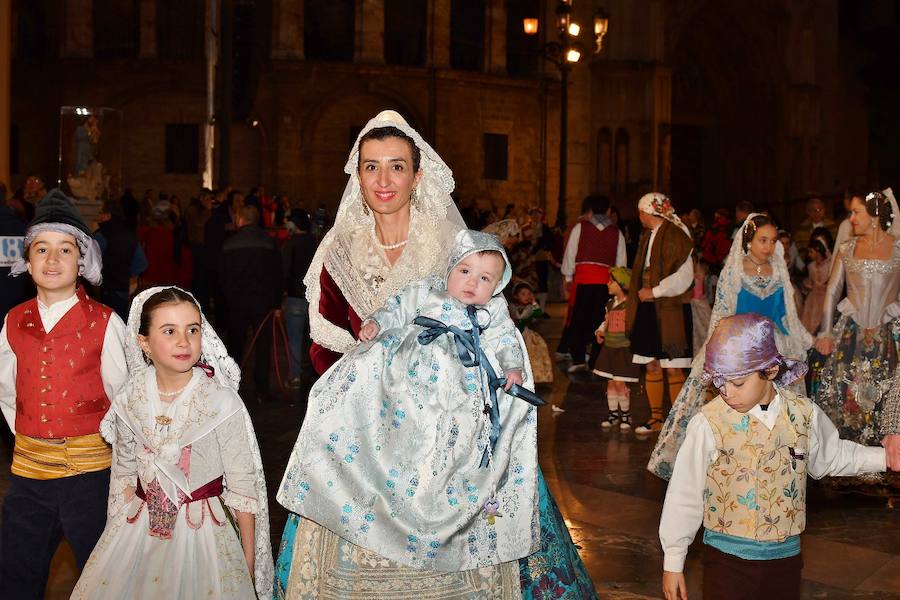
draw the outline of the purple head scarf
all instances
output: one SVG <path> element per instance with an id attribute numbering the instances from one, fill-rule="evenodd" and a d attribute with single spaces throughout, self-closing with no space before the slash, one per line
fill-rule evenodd
<path id="1" fill-rule="evenodd" d="M 704 367 L 702 378 L 705 383 L 712 383 L 717 389 L 721 389 L 726 381 L 739 378 L 783 364 L 786 366 L 786 371 L 774 381 L 780 385 L 788 385 L 803 377 L 808 369 L 804 362 L 783 357 L 778 351 L 775 341 L 775 323 L 771 320 L 753 312 L 725 317 L 720 321 L 707 342 Z"/>

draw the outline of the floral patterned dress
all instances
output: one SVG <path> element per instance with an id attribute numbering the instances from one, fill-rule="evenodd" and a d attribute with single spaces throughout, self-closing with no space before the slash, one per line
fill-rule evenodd
<path id="1" fill-rule="evenodd" d="M 879 445 L 883 436 L 881 417 L 885 399 L 894 380 L 900 349 L 900 303 L 897 296 L 900 291 L 900 240 L 895 241 L 891 257 L 886 260 L 854 258 L 855 238 L 844 243 L 833 267 L 825 302 L 825 310 L 821 325 L 823 334 L 832 335 L 836 348 L 825 361 L 814 382 L 814 399 L 838 428 L 842 437 L 870 446 Z M 847 296 L 837 303 L 846 281 Z M 835 313 L 839 314 L 837 322 L 832 326 Z"/>

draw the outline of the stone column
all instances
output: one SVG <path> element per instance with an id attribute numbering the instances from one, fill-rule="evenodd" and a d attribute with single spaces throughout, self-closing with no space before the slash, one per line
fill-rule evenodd
<path id="1" fill-rule="evenodd" d="M 64 34 L 61 52 L 62 58 L 89 58 L 93 56 L 93 43 L 92 0 L 64 0 L 64 13 L 63 26 Z"/>
<path id="2" fill-rule="evenodd" d="M 277 59 L 303 60 L 304 56 L 304 0 L 273 0 L 272 58 Z"/>
<path id="3" fill-rule="evenodd" d="M 0 181 L 7 186 L 7 191 L 11 194 L 10 167 L 10 142 L 11 66 L 12 44 L 12 0 L 0 0 L 0 91 L 0 132 Z"/>
<path id="4" fill-rule="evenodd" d="M 505 0 L 488 0 L 485 12 L 485 52 L 484 63 L 486 72 L 500 74 L 506 74 L 506 37 L 507 17 L 506 4 Z"/>
<path id="5" fill-rule="evenodd" d="M 354 62 L 378 64 L 384 64 L 384 0 L 356 0 L 355 41 Z"/>
<path id="6" fill-rule="evenodd" d="M 427 66 L 435 68 L 450 68 L 450 22 L 451 0 L 428 0 L 428 18 Z"/>
<path id="7" fill-rule="evenodd" d="M 146 59 L 156 58 L 157 54 L 157 0 L 140 0 L 139 7 L 139 58 Z"/>

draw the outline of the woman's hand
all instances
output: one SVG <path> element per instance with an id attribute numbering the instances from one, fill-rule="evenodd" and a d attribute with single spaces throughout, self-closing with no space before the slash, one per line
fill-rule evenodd
<path id="1" fill-rule="evenodd" d="M 364 342 L 368 342 L 376 337 L 380 329 L 379 325 L 375 320 L 367 320 L 360 329 L 359 337 L 359 341 Z"/>
<path id="2" fill-rule="evenodd" d="M 130 485 L 125 488 L 123 493 L 126 505 L 132 501 L 135 495 L 136 490 L 135 486 Z"/>
<path id="3" fill-rule="evenodd" d="M 832 336 L 825 336 L 817 339 L 815 347 L 818 352 L 824 356 L 828 356 L 833 352 L 834 348 L 834 342 Z"/>
<path id="4" fill-rule="evenodd" d="M 638 291 L 638 296 L 640 301 L 643 302 L 654 301 L 654 297 L 652 288 L 648 287 L 644 287 Z"/>
<path id="5" fill-rule="evenodd" d="M 677 573 L 664 570 L 662 584 L 664 596 L 665 600 L 688 600 L 685 577 L 683 573 Z"/>
<path id="6" fill-rule="evenodd" d="M 504 388 L 505 392 L 506 391 L 510 390 L 513 384 L 522 385 L 523 381 L 523 378 L 521 370 L 511 370 L 505 373 L 506 381 Z"/>

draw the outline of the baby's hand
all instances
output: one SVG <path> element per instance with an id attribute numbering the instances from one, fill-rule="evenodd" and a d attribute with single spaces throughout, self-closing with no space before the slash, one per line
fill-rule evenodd
<path id="1" fill-rule="evenodd" d="M 367 342 L 373 339 L 378 334 L 380 327 L 376 321 L 372 320 L 367 320 L 360 329 L 359 337 L 359 341 L 363 342 Z"/>
<path id="2" fill-rule="evenodd" d="M 130 502 L 134 498 L 136 490 L 135 486 L 128 485 L 124 490 L 124 497 L 126 504 Z"/>
<path id="3" fill-rule="evenodd" d="M 521 370 L 511 370 L 507 372 L 506 371 L 505 376 L 507 380 L 503 390 L 507 391 L 511 388 L 513 384 L 522 385 L 523 379 Z"/>
<path id="4" fill-rule="evenodd" d="M 602 344 L 604 342 L 605 336 L 605 331 L 602 329 L 597 329 L 595 332 L 595 338 L 598 344 Z"/>

